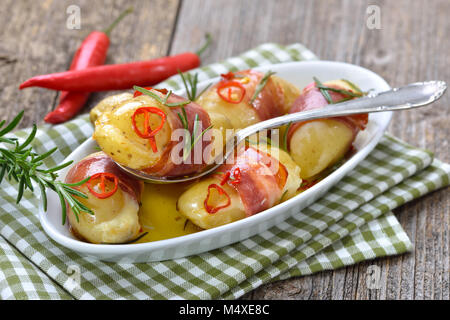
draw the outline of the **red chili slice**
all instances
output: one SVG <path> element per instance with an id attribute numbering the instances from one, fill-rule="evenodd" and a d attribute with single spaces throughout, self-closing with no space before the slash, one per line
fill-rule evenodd
<path id="1" fill-rule="evenodd" d="M 239 184 L 241 181 L 241 175 L 240 168 L 237 167 L 233 172 L 233 178 L 234 178 L 230 183 L 234 185 Z"/>
<path id="2" fill-rule="evenodd" d="M 222 209 L 227 207 L 231 204 L 231 200 L 229 195 L 220 186 L 216 184 L 212 184 L 208 186 L 208 191 L 207 196 L 204 202 L 204 206 L 206 211 L 211 214 L 213 214 Z M 217 189 L 220 195 L 225 195 L 227 198 L 227 202 L 223 205 L 215 207 L 209 206 L 208 201 L 210 196 L 210 192 L 212 188 Z"/>
<path id="3" fill-rule="evenodd" d="M 223 177 L 220 183 L 220 185 L 223 185 L 229 180 L 230 176 L 230 172 L 228 170 L 227 172 L 223 174 Z"/>
<path id="4" fill-rule="evenodd" d="M 221 77 L 226 80 L 233 80 L 235 78 L 235 74 L 233 72 L 229 71 L 229 72 L 225 74 L 221 74 Z"/>
<path id="5" fill-rule="evenodd" d="M 101 172 L 101 173 L 94 174 L 87 182 L 87 186 L 90 192 L 95 196 L 100 199 L 105 199 L 111 196 L 116 192 L 118 188 L 119 180 L 115 174 L 105 172 Z M 108 192 L 106 192 L 105 180 L 111 180 L 114 182 L 114 186 L 112 190 Z M 99 193 L 94 190 L 94 186 L 91 184 L 97 180 L 100 179 L 99 185 L 102 192 L 103 193 Z"/>
<path id="6" fill-rule="evenodd" d="M 166 119 L 166 115 L 161 109 L 154 107 L 142 107 L 137 109 L 132 116 L 132 122 L 133 128 L 137 135 L 144 139 L 149 139 L 150 144 L 152 148 L 153 152 L 157 152 L 157 148 L 156 143 L 154 136 L 161 130 L 164 124 Z M 150 128 L 149 121 L 150 113 L 156 114 L 161 117 L 161 123 L 157 128 L 153 130 Z M 143 132 L 137 127 L 136 120 L 136 116 L 144 113 L 144 125 Z"/>
<path id="7" fill-rule="evenodd" d="M 243 99 L 245 95 L 246 91 L 245 87 L 239 82 L 237 81 L 224 81 L 220 82 L 217 88 L 217 94 L 225 101 L 231 103 L 236 104 L 240 103 Z M 238 97 L 238 99 L 234 100 L 232 99 L 231 95 L 233 91 L 233 87 L 234 88 L 240 91 L 240 93 Z M 224 95 L 222 92 L 226 90 L 228 94 Z"/>

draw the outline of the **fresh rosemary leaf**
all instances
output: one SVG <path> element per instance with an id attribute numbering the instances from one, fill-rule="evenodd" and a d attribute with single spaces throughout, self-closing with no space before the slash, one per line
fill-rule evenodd
<path id="1" fill-rule="evenodd" d="M 281 196 L 279 202 L 281 203 L 286 194 L 287 194 L 288 190 L 285 190 Z"/>
<path id="2" fill-rule="evenodd" d="M 192 149 L 199 140 L 201 138 L 202 138 L 205 133 L 213 127 L 211 124 L 210 126 L 201 132 L 201 134 L 200 134 L 194 138 L 189 146 L 188 145 L 188 150 L 186 154 L 183 158 L 186 160 L 190 153 Z"/>
<path id="3" fill-rule="evenodd" d="M 4 127 L 5 121 L 1 122 L 0 138 L 2 142 L 15 145 L 9 149 L 0 148 L 0 184 L 5 177 L 10 181 L 15 180 L 18 184 L 18 191 L 16 201 L 18 204 L 23 197 L 25 190 L 34 191 L 33 181 L 39 185 L 44 209 L 47 210 L 47 203 L 46 190 L 47 188 L 56 192 L 60 200 L 62 212 L 62 220 L 64 225 L 67 213 L 66 202 L 76 216 L 82 211 L 92 213 L 92 210 L 83 205 L 76 197 L 88 197 L 83 193 L 71 187 L 73 186 L 56 180 L 58 176 L 56 172 L 70 165 L 73 162 L 67 162 L 52 168 L 45 169 L 41 167 L 45 159 L 58 149 L 54 148 L 45 153 L 40 155 L 34 152 L 30 146 L 36 135 L 38 128 L 34 125 L 30 133 L 23 143 L 19 144 L 17 138 L 7 138 L 3 136 L 12 131 L 18 124 L 23 116 L 24 112 L 22 110 L 9 124 Z M 87 182 L 86 178 L 82 183 Z M 81 182 L 76 184 L 78 186 Z"/>
<path id="4" fill-rule="evenodd" d="M 22 150 L 28 146 L 33 140 L 35 137 L 37 130 L 37 126 L 35 125 L 34 124 L 31 132 L 27 139 L 18 147 L 18 151 Z"/>
<path id="5" fill-rule="evenodd" d="M 328 91 L 324 89 L 321 89 L 318 87 L 322 86 L 323 88 L 323 84 L 315 77 L 313 77 L 314 81 L 316 85 L 319 89 L 322 94 L 329 104 L 333 104 L 334 103 Z"/>
<path id="6" fill-rule="evenodd" d="M 44 170 L 37 170 L 43 173 L 51 173 L 57 171 L 58 171 L 72 164 L 73 161 L 69 161 L 67 162 L 62 164 L 58 166 L 54 167 L 50 169 Z"/>
<path id="7" fill-rule="evenodd" d="M 198 73 L 195 73 L 193 77 L 190 73 L 182 73 L 179 69 L 178 72 L 182 80 L 186 93 L 187 96 L 190 101 L 194 101 L 198 99 L 212 84 L 212 83 L 207 86 L 197 95 L 198 79 Z"/>
<path id="8" fill-rule="evenodd" d="M 17 205 L 20 201 L 23 195 L 24 190 L 25 186 L 25 179 L 23 175 L 20 179 L 19 183 L 18 194 L 16 199 L 16 203 Z"/>
<path id="9" fill-rule="evenodd" d="M 7 166 L 6 164 L 2 164 L 2 165 L 0 173 L 0 183 L 2 182 L 6 172 Z"/>
<path id="10" fill-rule="evenodd" d="M 0 136 L 3 136 L 13 130 L 18 124 L 22 118 L 24 114 L 24 111 L 22 110 L 5 128 L 0 131 Z"/>
<path id="11" fill-rule="evenodd" d="M 283 143 L 282 147 L 287 153 L 288 151 L 288 132 L 291 126 L 292 126 L 292 122 L 290 122 L 287 126 L 283 134 L 283 141 L 282 139 Z"/>
<path id="12" fill-rule="evenodd" d="M 72 187 L 79 186 L 87 182 L 90 178 L 91 177 L 88 177 L 78 182 L 74 183 L 63 183 L 67 186 Z"/>
<path id="13" fill-rule="evenodd" d="M 168 107 L 180 107 L 188 104 L 192 101 L 188 100 L 176 103 L 167 103 L 168 96 L 169 97 L 172 92 L 170 90 L 163 99 L 157 94 L 151 91 L 144 88 L 138 86 L 134 86 L 133 89 L 136 91 L 140 92 L 153 98 L 162 104 Z"/>
<path id="14" fill-rule="evenodd" d="M 349 85 L 352 89 L 359 93 L 364 94 L 364 93 L 357 85 L 350 81 L 346 79 L 341 79 L 341 81 L 343 81 Z"/>
<path id="15" fill-rule="evenodd" d="M 359 97 L 363 96 L 363 93 L 355 93 L 351 91 L 343 89 L 339 89 L 326 86 L 322 86 L 324 85 L 320 86 L 316 86 L 320 89 L 323 90 L 331 91 L 352 97 Z"/>
<path id="16" fill-rule="evenodd" d="M 263 77 L 258 85 L 255 90 L 255 92 L 250 101 L 250 104 L 252 104 L 259 94 L 263 89 L 267 83 L 268 79 L 269 81 L 270 76 L 275 75 L 273 74 L 277 73 L 269 70 Z"/>
<path id="17" fill-rule="evenodd" d="M 56 147 L 52 149 L 43 154 L 36 157 L 32 159 L 32 162 L 35 163 L 37 162 L 45 159 L 52 154 L 57 150 L 57 147 Z"/>

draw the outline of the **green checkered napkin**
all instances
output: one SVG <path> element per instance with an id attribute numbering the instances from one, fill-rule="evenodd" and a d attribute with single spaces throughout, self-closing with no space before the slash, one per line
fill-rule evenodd
<path id="1" fill-rule="evenodd" d="M 371 154 L 317 202 L 269 230 L 238 243 L 195 256 L 162 262 L 123 264 L 105 262 L 81 256 L 53 242 L 44 232 L 39 223 L 37 215 L 39 201 L 32 192 L 27 192 L 19 205 L 14 204 L 18 186 L 3 181 L 0 192 L 0 298 L 5 299 L 234 299 L 267 282 L 337 268 L 373 258 L 404 253 L 412 249 L 412 244 L 391 211 L 406 202 L 449 184 L 450 166 L 434 159 L 430 152 L 412 147 L 386 134 Z M 216 76 L 228 70 L 242 69 L 281 62 L 316 59 L 312 53 L 299 44 L 284 47 L 274 44 L 264 44 L 241 55 L 200 69 L 200 80 Z M 59 148 L 46 165 L 59 164 L 81 143 L 92 134 L 93 129 L 86 115 L 62 125 L 40 127 L 34 143 L 35 152 L 42 153 L 56 146 Z M 177 89 L 180 85 L 180 77 L 173 77 L 161 86 Z M 17 137 L 24 138 L 29 130 L 15 132 Z"/>

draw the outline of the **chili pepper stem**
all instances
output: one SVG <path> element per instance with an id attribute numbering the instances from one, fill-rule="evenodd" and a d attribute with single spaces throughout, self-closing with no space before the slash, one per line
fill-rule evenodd
<path id="1" fill-rule="evenodd" d="M 205 36 L 206 41 L 205 44 L 196 51 L 195 54 L 200 57 L 203 53 L 210 45 L 212 41 L 212 37 L 210 33 L 206 33 Z"/>
<path id="2" fill-rule="evenodd" d="M 127 15 L 133 12 L 133 7 L 130 7 L 124 11 L 103 31 L 109 38 L 109 36 L 111 32 L 122 19 Z"/>

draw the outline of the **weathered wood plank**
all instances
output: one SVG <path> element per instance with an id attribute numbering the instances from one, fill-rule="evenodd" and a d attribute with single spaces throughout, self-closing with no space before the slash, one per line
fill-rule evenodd
<path id="1" fill-rule="evenodd" d="M 214 35 L 214 44 L 203 59 L 206 64 L 237 54 L 264 42 L 277 42 L 283 44 L 302 42 L 322 59 L 342 61 L 357 64 L 377 72 L 394 87 L 416 81 L 438 79 L 450 81 L 450 56 L 449 21 L 446 13 L 450 12 L 450 3 L 446 0 L 424 1 L 358 1 L 354 0 L 330 1 L 321 0 L 287 1 L 236 0 L 216 1 L 189 0 L 182 3 L 170 53 L 196 49 L 206 31 Z M 414 243 L 415 249 L 413 253 L 400 256 L 370 261 L 332 272 L 324 272 L 316 275 L 282 281 L 264 286 L 245 296 L 245 299 L 449 299 L 449 252 L 450 200 L 447 189 L 429 195 L 395 210 L 401 223 Z M 443 161 L 450 161 L 448 142 L 450 132 L 448 107 L 450 96 L 447 94 L 431 108 L 396 113 L 389 129 L 391 133 L 414 145 L 431 150 Z M 367 268 L 374 264 L 381 268 L 381 289 L 368 289 L 365 282 Z M 381 29 L 369 29 L 366 24 L 369 15 L 365 12 L 370 4 L 379 6 L 381 15 Z"/>
<path id="2" fill-rule="evenodd" d="M 21 82 L 34 75 L 63 71 L 67 69 L 74 53 L 85 37 L 93 30 L 103 30 L 124 10 L 130 6 L 134 6 L 134 13 L 124 19 L 111 35 L 111 42 L 106 63 L 120 63 L 153 58 L 166 55 L 169 47 L 178 7 L 178 0 L 127 1 L 123 0 L 107 1 L 70 0 L 56 1 L 51 0 L 39 1 L 26 0 L 22 1 L 4 0 L 0 10 L 0 119 L 12 119 L 21 108 L 26 110 L 25 117 L 21 124 L 22 127 L 29 126 L 34 122 L 41 123 L 46 113 L 56 106 L 57 92 L 33 87 L 19 92 L 18 87 Z M 81 15 L 81 29 L 68 29 L 65 24 L 69 16 L 66 11 L 70 5 L 79 6 Z M 93 93 L 85 108 L 85 112 L 104 96 L 112 93 Z"/>

